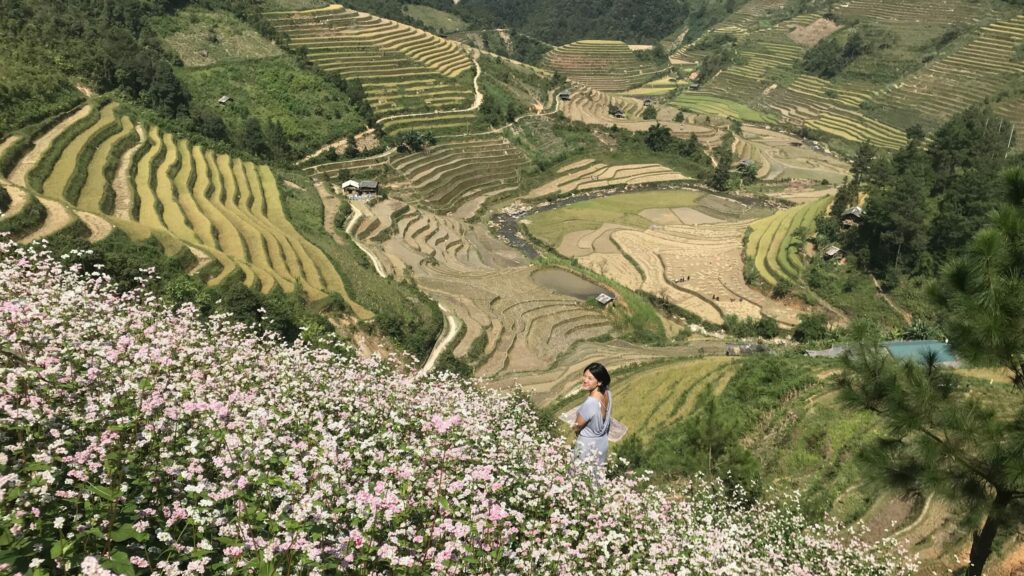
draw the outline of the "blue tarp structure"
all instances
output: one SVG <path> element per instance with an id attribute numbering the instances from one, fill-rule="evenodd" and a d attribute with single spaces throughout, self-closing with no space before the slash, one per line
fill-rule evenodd
<path id="1" fill-rule="evenodd" d="M 893 341 L 882 343 L 893 357 L 899 360 L 910 359 L 923 364 L 929 355 L 934 354 L 939 364 L 958 364 L 959 362 L 947 343 L 934 340 L 921 340 L 917 341 Z"/>

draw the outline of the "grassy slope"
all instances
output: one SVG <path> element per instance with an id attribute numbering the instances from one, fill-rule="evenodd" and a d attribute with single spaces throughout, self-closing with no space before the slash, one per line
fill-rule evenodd
<path id="1" fill-rule="evenodd" d="M 152 24 L 167 46 L 178 56 L 186 67 L 205 66 L 231 61 L 256 59 L 281 55 L 281 50 L 250 27 L 229 14 L 198 9 L 185 9 L 171 16 L 158 19 Z"/>
<path id="2" fill-rule="evenodd" d="M 363 120 L 355 111 L 344 94 L 318 76 L 300 68 L 292 55 L 243 62 L 231 62 L 204 68 L 184 68 L 178 70 L 178 76 L 196 99 L 217 107 L 233 133 L 250 115 L 265 122 L 272 120 L 280 123 L 292 146 L 301 152 L 310 152 L 325 143 L 356 132 L 363 126 Z M 229 95 L 234 100 L 225 106 L 218 106 L 215 101 L 223 95 Z"/>

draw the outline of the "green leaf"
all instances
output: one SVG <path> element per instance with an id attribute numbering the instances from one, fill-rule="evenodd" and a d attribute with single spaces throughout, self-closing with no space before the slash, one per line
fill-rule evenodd
<path id="1" fill-rule="evenodd" d="M 442 508 L 446 511 L 451 512 L 452 508 L 450 503 L 443 494 L 438 496 L 438 501 Z"/>
<path id="2" fill-rule="evenodd" d="M 149 535 L 138 531 L 130 524 L 126 523 L 119 526 L 110 536 L 113 541 L 118 542 L 122 542 L 129 539 L 133 539 L 139 542 L 144 542 L 149 539 Z"/>
<path id="3" fill-rule="evenodd" d="M 122 551 L 118 551 L 112 554 L 111 558 L 101 563 L 103 567 L 123 575 L 135 576 L 135 572 L 134 567 L 131 563 L 128 554 Z"/>
<path id="4" fill-rule="evenodd" d="M 90 491 L 101 498 L 111 502 L 114 501 L 116 494 L 111 488 L 89 484 L 88 489 Z"/>
<path id="5" fill-rule="evenodd" d="M 63 553 L 64 549 L 63 540 L 58 540 L 52 545 L 50 551 L 50 555 L 51 559 L 56 559 L 61 557 Z"/>

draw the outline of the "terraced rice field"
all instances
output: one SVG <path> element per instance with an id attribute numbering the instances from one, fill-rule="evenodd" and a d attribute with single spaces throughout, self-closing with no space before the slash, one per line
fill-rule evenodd
<path id="1" fill-rule="evenodd" d="M 784 210 L 750 225 L 751 233 L 747 241 L 746 255 L 753 260 L 759 275 L 769 284 L 775 286 L 781 279 L 793 283 L 799 282 L 800 274 L 807 264 L 803 255 L 803 247 L 808 236 L 814 232 L 814 218 L 826 209 L 832 200 L 831 196 L 826 196 L 812 202 Z"/>
<path id="2" fill-rule="evenodd" d="M 614 92 L 622 92 L 634 87 L 644 84 L 665 71 L 654 64 L 637 58 L 625 43 L 618 41 L 592 40 L 583 40 L 555 48 L 545 55 L 544 62 L 546 66 L 561 73 L 572 80 L 598 90 Z"/>
<path id="3" fill-rule="evenodd" d="M 990 9 L 985 3 L 960 0 L 902 0 L 898 2 L 883 0 L 849 0 L 834 6 L 833 10 L 842 17 L 881 24 L 890 29 L 935 35 L 948 28 L 950 24 L 955 22 L 976 23 L 991 16 Z"/>
<path id="4" fill-rule="evenodd" d="M 1024 96 L 1017 96 L 1019 97 L 1005 99 L 996 103 L 993 107 L 999 115 L 1013 123 L 1015 127 L 1013 145 L 1018 149 L 1024 148 Z"/>
<path id="5" fill-rule="evenodd" d="M 210 152 L 152 127 L 141 132 L 145 139 L 116 158 L 112 151 L 136 142 L 140 135 L 131 119 L 117 114 L 117 105 L 106 105 L 93 123 L 59 149 L 52 144 L 63 131 L 77 130 L 90 121 L 87 114 L 75 114 L 38 138 L 35 146 L 10 172 L 23 182 L 30 170 L 53 166 L 42 178 L 42 189 L 25 191 L 25 187 L 9 182 L 27 195 L 33 191 L 46 212 L 46 220 L 35 229 L 22 231 L 22 242 L 44 237 L 81 221 L 93 241 L 102 238 L 116 226 L 135 238 L 156 237 L 170 254 L 189 248 L 202 263 L 216 263 L 210 283 L 218 283 L 230 275 L 242 274 L 247 284 L 266 292 L 278 287 L 288 292 L 298 289 L 313 300 L 332 292 L 346 296 L 345 286 L 329 258 L 294 229 L 285 216 L 275 176 L 268 167 Z M 78 191 L 71 186 L 74 181 L 84 182 Z M 52 158 L 56 161 L 39 163 L 39 158 Z M 113 180 L 125 176 L 119 184 Z"/>
<path id="6" fill-rule="evenodd" d="M 699 359 L 690 359 L 658 365 L 632 373 L 615 383 L 615 419 L 623 423 L 628 429 L 630 434 L 634 434 L 645 440 L 657 434 L 667 426 L 688 415 L 694 408 L 700 395 L 709 389 L 715 396 L 723 390 L 735 371 L 735 360 L 728 357 L 714 357 Z"/>
<path id="7" fill-rule="evenodd" d="M 287 35 L 289 48 L 304 48 L 310 61 L 325 71 L 338 73 L 345 78 L 358 80 L 362 83 L 374 112 L 379 116 L 428 110 L 460 109 L 469 106 L 473 98 L 472 86 L 454 81 L 473 67 L 470 58 L 456 43 L 403 24 L 341 7 L 335 4 L 325 8 L 294 12 L 270 12 L 265 15 L 277 31 Z"/>
<path id="8" fill-rule="evenodd" d="M 797 124 L 802 124 L 850 141 L 857 142 L 869 140 L 877 146 L 889 149 L 896 149 L 903 146 L 906 142 L 905 134 L 899 129 L 866 116 L 858 108 L 843 101 L 844 98 L 848 100 L 857 97 L 837 90 L 841 97 L 834 99 L 826 96 L 824 90 L 818 94 L 812 93 L 802 82 L 812 82 L 809 77 L 801 76 L 793 87 L 779 87 L 764 96 L 763 105 L 777 113 L 784 120 Z"/>
<path id="9" fill-rule="evenodd" d="M 597 188 L 634 184 L 640 184 L 689 180 L 690 178 L 676 171 L 657 164 L 631 164 L 610 166 L 590 159 L 571 164 L 558 172 L 560 176 L 529 192 L 524 198 L 541 198 L 547 196 L 557 196 Z"/>
<path id="10" fill-rule="evenodd" d="M 714 26 L 708 33 L 727 33 L 742 37 L 759 28 L 771 12 L 783 8 L 785 4 L 784 0 L 749 0 L 730 14 L 721 22 Z M 671 59 L 672 63 L 685 63 L 698 62 L 706 55 L 694 48 L 692 44 L 687 44 L 672 54 Z"/>
<path id="11" fill-rule="evenodd" d="M 757 163 L 759 167 L 758 177 L 763 180 L 773 180 L 784 179 L 821 181 L 826 180 L 836 185 L 850 172 L 847 164 L 829 155 L 804 145 L 800 139 L 781 132 L 750 126 L 744 126 L 741 135 L 737 136 L 733 144 L 734 157 L 737 161 L 750 160 Z"/>
<path id="12" fill-rule="evenodd" d="M 456 217 L 436 214 L 390 198 L 370 207 L 354 201 L 356 220 L 348 224 L 352 235 L 374 255 L 386 273 L 401 279 L 412 277 L 418 286 L 458 319 L 466 327 L 462 336 L 451 345 L 455 357 L 465 358 L 476 366 L 476 375 L 487 377 L 549 368 L 564 353 L 586 340 L 607 334 L 612 326 L 601 311 L 583 305 L 581 301 L 540 286 L 531 279 L 533 269 L 525 264 L 520 254 L 493 237 L 482 224 L 470 224 Z"/>
<path id="13" fill-rule="evenodd" d="M 416 131 L 423 133 L 428 132 L 437 135 L 455 133 L 467 133 L 476 116 L 474 111 L 446 111 L 414 116 L 381 119 L 380 125 L 386 134 L 395 135 Z"/>
<path id="14" fill-rule="evenodd" d="M 658 347 L 643 346 L 622 341 L 601 342 L 587 341 L 578 343 L 559 357 L 558 362 L 545 369 L 499 375 L 492 379 L 492 386 L 510 390 L 521 388 L 529 392 L 538 403 L 544 405 L 579 389 L 579 380 L 583 370 L 588 364 L 598 359 L 614 374 L 625 368 L 657 360 L 674 359 L 701 354 L 722 355 L 725 351 L 725 343 L 720 340 L 693 338 L 681 345 Z M 615 419 L 619 419 L 617 407 Z"/>
<path id="15" fill-rule="evenodd" d="M 650 96 L 663 96 L 670 93 L 677 88 L 680 82 L 668 76 L 664 76 L 651 81 L 639 87 L 629 90 L 623 94 L 627 96 L 643 97 Z"/>
<path id="16" fill-rule="evenodd" d="M 873 99 L 879 108 L 886 111 L 887 117 L 908 119 L 907 122 L 921 121 L 925 126 L 937 126 L 957 112 L 980 100 L 995 95 L 1017 76 L 1024 74 L 1024 62 L 1013 62 L 1011 57 L 1016 46 L 1024 42 L 1024 14 L 1012 18 L 994 22 L 982 28 L 974 39 L 955 50 L 928 63 L 918 71 L 905 78 L 894 88 Z"/>
<path id="17" fill-rule="evenodd" d="M 690 111 L 701 114 L 720 116 L 726 118 L 734 118 L 747 122 L 771 122 L 770 116 L 752 109 L 741 103 L 710 94 L 696 93 L 682 93 L 672 100 L 672 104 L 684 111 Z"/>
<path id="18" fill-rule="evenodd" d="M 527 224 L 532 234 L 555 246 L 560 254 L 577 259 L 581 264 L 630 288 L 659 296 L 707 321 L 720 324 L 727 313 L 743 318 L 769 316 L 784 324 L 795 324 L 800 311 L 770 299 L 746 285 L 743 278 L 742 237 L 751 220 L 742 216 L 749 213 L 748 207 L 733 200 L 694 191 L 677 190 L 619 195 L 585 201 L 534 215 Z"/>
<path id="19" fill-rule="evenodd" d="M 390 164 L 407 182 L 405 196 L 415 203 L 441 213 L 453 213 L 462 218 L 472 216 L 488 198 L 517 190 L 520 183 L 520 170 L 529 162 L 523 152 L 499 134 L 484 135 L 447 139 L 421 152 L 395 156 L 390 159 Z"/>
<path id="20" fill-rule="evenodd" d="M 676 138 L 689 138 L 690 134 L 695 134 L 703 146 L 712 148 L 720 143 L 728 127 L 726 121 L 715 121 L 708 123 L 699 120 L 692 114 L 688 114 L 685 122 L 674 122 L 675 110 L 666 106 L 659 110 L 659 117 L 655 120 L 645 120 L 639 119 L 643 109 L 642 102 L 634 98 L 612 95 L 593 89 L 585 88 L 575 93 L 570 101 L 560 103 L 560 109 L 565 116 L 571 120 L 606 126 L 616 126 L 620 128 L 635 131 L 644 131 L 657 122 L 669 128 Z M 626 118 L 616 118 L 608 113 L 609 105 L 616 105 L 624 111 Z"/>
<path id="21" fill-rule="evenodd" d="M 341 170 L 346 170 L 353 174 L 357 174 L 361 171 L 377 169 L 386 166 L 391 158 L 397 153 L 392 149 L 384 153 L 375 156 L 345 160 L 326 162 L 310 166 L 303 169 L 303 171 L 312 177 L 318 177 L 336 178 Z"/>

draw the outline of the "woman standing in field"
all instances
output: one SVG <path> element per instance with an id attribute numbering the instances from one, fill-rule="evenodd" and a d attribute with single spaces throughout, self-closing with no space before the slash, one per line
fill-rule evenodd
<path id="1" fill-rule="evenodd" d="M 609 433 L 612 421 L 611 408 L 611 395 L 608 389 L 612 377 L 601 363 L 592 363 L 584 369 L 581 387 L 588 395 L 577 410 L 573 429 L 576 435 L 575 449 L 579 459 L 590 462 L 594 467 L 595 477 L 599 468 L 603 470 L 607 457 Z"/>

